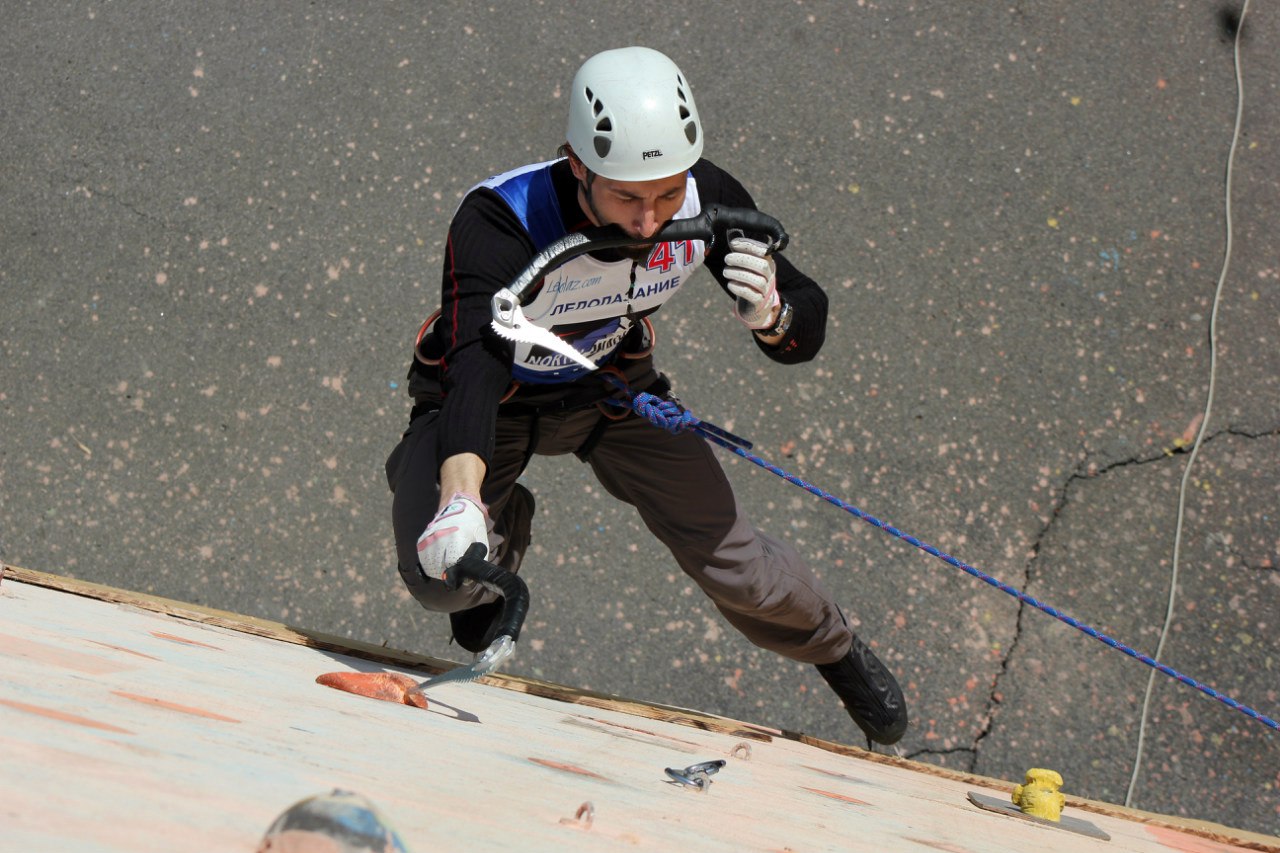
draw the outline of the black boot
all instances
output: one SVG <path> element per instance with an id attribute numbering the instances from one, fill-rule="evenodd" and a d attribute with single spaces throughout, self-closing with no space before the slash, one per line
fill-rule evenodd
<path id="1" fill-rule="evenodd" d="M 904 697 L 896 680 L 867 646 L 855 635 L 849 652 L 841 659 L 833 663 L 816 665 L 817 670 L 840 698 L 851 718 L 871 741 L 887 745 L 895 743 L 902 738 L 908 726 L 908 719 Z"/>
<path id="2" fill-rule="evenodd" d="M 513 574 L 518 571 L 523 555 L 530 542 L 531 519 L 535 511 L 535 498 L 523 485 L 517 483 L 499 516 L 497 527 L 506 539 L 496 563 Z M 496 638 L 504 601 L 500 597 L 494 601 L 449 614 L 454 640 L 459 646 L 473 653 L 483 652 Z"/>
<path id="3" fill-rule="evenodd" d="M 504 601 L 500 598 L 491 602 L 449 614 L 454 641 L 465 650 L 474 653 L 483 652 L 495 640 Z"/>

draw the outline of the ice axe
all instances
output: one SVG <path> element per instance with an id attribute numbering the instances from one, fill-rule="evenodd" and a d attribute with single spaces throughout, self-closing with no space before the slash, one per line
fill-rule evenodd
<path id="1" fill-rule="evenodd" d="M 778 220 L 755 209 L 710 205 L 697 216 L 671 221 L 649 237 L 631 236 L 615 225 L 593 228 L 569 234 L 542 250 L 508 286 L 498 291 L 492 298 L 492 329 L 503 339 L 543 347 L 590 370 L 600 367 L 562 338 L 528 320 L 523 313 L 524 296 L 532 294 L 532 285 L 552 269 L 581 254 L 594 251 L 653 245 L 658 243 L 699 240 L 710 243 L 732 231 L 763 235 L 767 240 L 770 253 L 782 250 L 788 243 L 789 237 Z"/>
<path id="2" fill-rule="evenodd" d="M 460 559 L 446 570 L 443 579 L 450 590 L 458 590 L 464 581 L 475 582 L 504 599 L 496 638 L 470 665 L 456 668 L 426 680 L 406 691 L 407 694 L 416 694 L 449 682 L 470 682 L 495 670 L 497 666 L 512 655 L 529 607 L 530 597 L 526 583 L 513 573 L 486 560 L 487 546 L 483 543 L 474 543 Z"/>

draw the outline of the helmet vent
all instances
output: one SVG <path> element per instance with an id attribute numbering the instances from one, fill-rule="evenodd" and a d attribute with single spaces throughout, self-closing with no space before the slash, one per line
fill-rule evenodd
<path id="1" fill-rule="evenodd" d="M 685 85 L 682 77 L 677 75 L 678 84 L 676 92 L 679 99 L 678 112 L 680 120 L 684 122 L 684 133 L 690 145 L 696 143 L 698 134 L 698 126 L 696 121 L 691 120 L 692 114 L 688 107 L 688 98 L 684 90 Z"/>
<path id="2" fill-rule="evenodd" d="M 594 146 L 597 156 L 603 160 L 607 157 L 611 147 L 611 141 L 607 137 L 600 135 L 596 135 L 593 140 Z"/>

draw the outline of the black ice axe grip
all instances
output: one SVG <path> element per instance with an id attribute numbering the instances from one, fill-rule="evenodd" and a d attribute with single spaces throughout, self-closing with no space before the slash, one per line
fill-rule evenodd
<path id="1" fill-rule="evenodd" d="M 566 235 L 536 255 L 507 288 L 523 305 L 523 295 L 550 270 L 579 255 L 592 251 L 651 245 L 684 240 L 700 240 L 711 243 L 732 231 L 765 238 L 769 245 L 769 253 L 780 251 L 788 244 L 789 237 L 780 222 L 773 217 L 754 209 L 710 205 L 696 217 L 671 221 L 649 238 L 633 237 L 614 225 L 592 228 Z"/>
<path id="2" fill-rule="evenodd" d="M 520 631 L 527 614 L 530 602 L 530 596 L 526 583 L 516 575 L 486 560 L 487 548 L 484 543 L 474 543 L 460 559 L 445 572 L 444 580 L 449 589 L 457 590 L 465 580 L 473 581 L 502 597 L 504 602 L 500 620 L 500 626 L 495 636 L 510 636 L 513 642 L 518 640 Z"/>

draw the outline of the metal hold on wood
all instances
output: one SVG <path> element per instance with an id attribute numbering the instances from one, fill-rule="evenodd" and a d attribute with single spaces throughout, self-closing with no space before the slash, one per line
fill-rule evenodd
<path id="1" fill-rule="evenodd" d="M 578 808 L 573 818 L 561 818 L 560 823 L 566 825 L 573 825 L 585 831 L 592 827 L 594 819 L 594 807 L 590 800 L 581 804 Z"/>
<path id="2" fill-rule="evenodd" d="M 664 772 L 675 782 L 702 792 L 705 792 L 711 781 L 705 777 L 698 777 L 690 776 L 684 771 L 668 767 Z"/>
<path id="3" fill-rule="evenodd" d="M 1089 821 L 1064 815 L 1056 822 L 1025 814 L 1010 802 L 975 792 L 970 792 L 967 799 L 980 808 L 1049 827 L 1062 829 L 1105 841 L 1111 840 L 1110 835 Z"/>
<path id="4" fill-rule="evenodd" d="M 699 791 L 705 793 L 711 784 L 710 776 L 718 772 L 728 763 L 721 759 L 697 763 L 680 770 L 673 768 L 665 768 L 665 772 L 674 782 Z"/>

